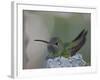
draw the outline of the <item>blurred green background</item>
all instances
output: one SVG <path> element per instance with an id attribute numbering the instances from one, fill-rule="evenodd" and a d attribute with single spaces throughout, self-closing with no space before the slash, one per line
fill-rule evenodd
<path id="1" fill-rule="evenodd" d="M 89 31 L 88 32 L 88 33 L 86 37 L 87 39 L 85 44 L 79 51 L 79 53 L 83 55 L 84 60 L 89 64 L 87 65 L 91 65 L 91 14 L 89 13 L 81 13 L 65 12 L 43 11 L 36 11 L 24 10 L 24 18 L 23 16 L 24 24 L 24 36 L 25 38 L 28 37 L 29 41 L 28 39 L 29 43 L 27 44 L 27 48 L 24 49 L 24 54 L 23 53 L 24 59 L 26 55 L 25 54 L 26 53 L 29 59 L 29 61 L 26 67 L 23 68 L 39 68 L 44 67 L 45 63 L 44 65 L 45 59 L 45 55 L 46 57 L 48 53 L 49 54 L 45 47 L 47 46 L 43 44 L 44 45 L 42 45 L 38 43 L 32 41 L 36 39 L 50 40 L 50 38 L 58 36 L 56 37 L 58 37 L 64 42 L 69 42 L 75 38 L 84 28 Z M 27 40 L 23 41 L 25 42 Z M 24 60 L 25 62 L 27 61 L 25 60 Z M 25 44 L 27 43 L 23 43 Z"/>

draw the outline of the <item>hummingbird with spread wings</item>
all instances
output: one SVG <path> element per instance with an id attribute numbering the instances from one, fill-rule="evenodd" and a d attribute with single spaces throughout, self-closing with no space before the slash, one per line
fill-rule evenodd
<path id="1" fill-rule="evenodd" d="M 62 56 L 66 58 L 73 56 L 80 50 L 85 43 L 86 41 L 86 36 L 88 31 L 84 29 L 80 32 L 80 33 L 76 38 L 69 42 L 64 43 L 59 37 L 54 37 L 49 40 L 51 41 L 40 40 L 38 39 L 33 41 L 37 41 L 42 42 L 47 44 L 47 48 L 49 53 L 47 57 L 48 58 L 54 58 L 60 56 Z"/>

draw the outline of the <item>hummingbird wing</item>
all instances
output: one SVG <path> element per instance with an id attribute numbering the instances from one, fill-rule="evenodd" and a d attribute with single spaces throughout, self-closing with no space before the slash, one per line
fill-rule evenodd
<path id="1" fill-rule="evenodd" d="M 87 31 L 84 30 L 86 29 L 82 30 L 80 34 L 73 40 L 71 41 L 73 42 L 67 43 L 66 43 L 65 47 L 67 48 L 68 52 L 70 52 L 72 57 L 74 55 L 75 55 L 77 51 L 79 51 L 85 43 L 86 41 L 86 37 Z"/>
<path id="2" fill-rule="evenodd" d="M 77 40 L 84 34 L 85 30 L 84 28 L 80 33 L 73 41 L 73 42 Z"/>

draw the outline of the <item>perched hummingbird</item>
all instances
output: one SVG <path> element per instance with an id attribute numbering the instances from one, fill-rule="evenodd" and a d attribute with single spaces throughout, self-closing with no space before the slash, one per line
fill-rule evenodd
<path id="1" fill-rule="evenodd" d="M 58 37 L 54 37 L 49 40 L 51 41 L 39 40 L 33 40 L 35 41 L 39 41 L 47 44 L 47 48 L 49 52 L 48 56 L 46 57 L 48 58 L 52 58 L 60 56 L 62 56 L 66 58 L 70 57 L 76 54 L 76 52 L 78 52 L 82 47 L 85 43 L 86 41 L 87 30 L 83 29 L 80 33 L 75 39 L 70 42 L 65 43 Z"/>

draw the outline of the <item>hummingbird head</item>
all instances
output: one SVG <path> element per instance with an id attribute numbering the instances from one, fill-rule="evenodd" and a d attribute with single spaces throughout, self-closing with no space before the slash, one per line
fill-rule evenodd
<path id="1" fill-rule="evenodd" d="M 59 51 L 59 43 L 60 39 L 58 37 L 54 37 L 49 40 L 51 41 L 39 40 L 33 40 L 36 41 L 42 42 L 47 44 L 48 51 L 51 52 L 55 53 Z"/>
<path id="2" fill-rule="evenodd" d="M 59 38 L 58 37 L 54 37 L 50 39 L 50 43 L 53 45 L 58 46 L 59 42 Z"/>

